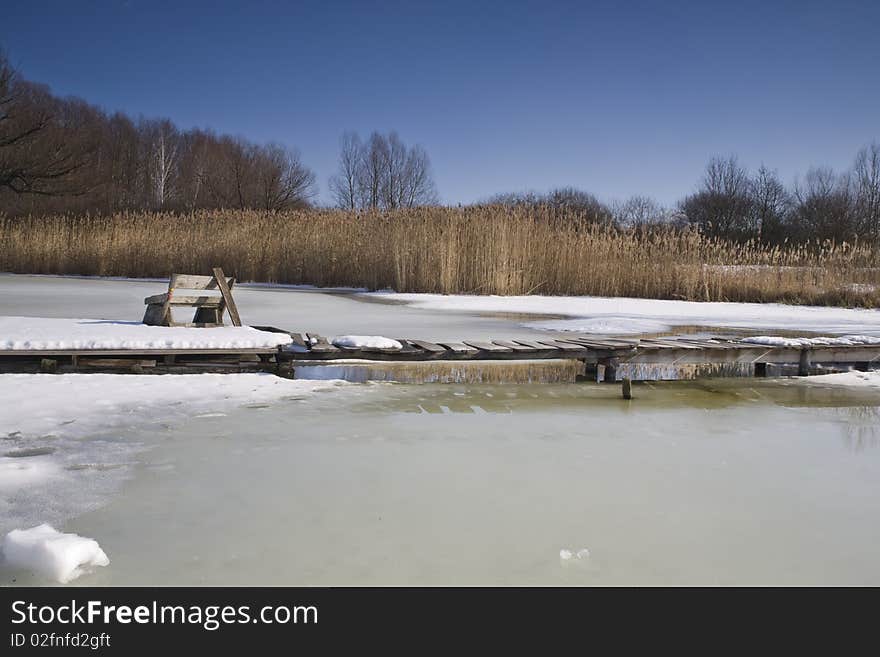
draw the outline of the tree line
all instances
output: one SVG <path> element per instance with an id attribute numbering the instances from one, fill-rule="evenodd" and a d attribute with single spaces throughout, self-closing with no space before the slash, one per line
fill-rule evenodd
<path id="1" fill-rule="evenodd" d="M 0 210 L 10 215 L 61 212 L 111 213 L 130 209 L 183 211 L 220 208 L 279 210 L 307 206 L 316 193 L 315 174 L 303 164 L 297 151 L 272 143 L 263 145 L 202 129 L 180 130 L 168 119 L 133 119 L 120 112 L 109 114 L 79 98 L 56 98 L 47 87 L 24 79 L 10 64 L 7 57 L 0 53 Z"/>
<path id="2" fill-rule="evenodd" d="M 202 129 L 180 130 L 169 119 L 133 119 L 121 112 L 110 114 L 78 98 L 58 98 L 45 86 L 23 79 L 0 50 L 0 212 L 10 216 L 67 212 L 105 214 L 128 210 L 192 211 L 202 209 L 284 210 L 311 207 L 317 195 L 316 176 L 294 150 L 276 143 L 260 144 Z M 763 165 L 752 173 L 733 156 L 712 158 L 695 190 L 673 207 L 665 207 L 649 197 L 638 195 L 621 202 L 605 203 L 586 191 L 567 186 L 542 194 L 530 192 L 495 195 L 486 203 L 504 206 L 541 205 L 553 215 L 626 228 L 660 225 L 695 226 L 705 235 L 738 241 L 758 240 L 770 244 L 816 240 L 852 241 L 857 239 L 880 242 L 880 143 L 874 142 L 859 150 L 850 169 L 840 174 L 826 167 L 813 168 L 791 185 L 784 184 L 776 172 Z M 342 134 L 337 171 L 327 182 L 335 207 L 351 210 L 390 210 L 438 204 L 438 196 L 427 152 L 420 146 L 407 146 L 395 131 L 384 134 L 375 131 L 364 140 L 354 131 Z"/>
<path id="3" fill-rule="evenodd" d="M 755 239 L 770 243 L 780 243 L 785 241 L 832 240 L 839 242 L 861 240 L 880 241 L 880 143 L 875 142 L 859 150 L 850 169 L 840 174 L 827 167 L 812 168 L 789 188 L 781 182 L 776 172 L 762 166 L 752 174 L 733 156 L 712 159 L 707 166 L 698 190 L 680 202 L 679 210 L 686 221 L 699 227 L 703 232 L 728 239 L 741 240 Z"/>
<path id="4" fill-rule="evenodd" d="M 685 197 L 674 208 L 665 207 L 649 197 L 638 195 L 621 202 L 603 203 L 590 193 L 571 187 L 559 188 L 543 194 L 533 192 L 500 194 L 489 198 L 487 203 L 511 206 L 538 205 L 550 210 L 550 216 L 579 217 L 590 222 L 611 225 L 620 228 L 646 228 L 659 225 L 693 226 L 708 236 L 743 242 L 753 240 L 771 244 L 830 240 L 837 242 L 880 241 L 880 143 L 874 142 L 858 151 L 851 168 L 840 174 L 827 167 L 812 168 L 790 186 L 783 184 L 776 171 L 762 165 L 752 174 L 733 156 L 711 158 L 695 192 Z"/>

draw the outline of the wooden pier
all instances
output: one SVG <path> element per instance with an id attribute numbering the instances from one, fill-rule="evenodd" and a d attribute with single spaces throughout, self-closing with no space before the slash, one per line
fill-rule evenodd
<path id="1" fill-rule="evenodd" d="M 677 379 L 709 376 L 763 376 L 783 374 L 801 375 L 838 370 L 880 368 L 880 345 L 847 345 L 796 347 L 769 346 L 732 339 L 693 339 L 682 337 L 631 339 L 576 335 L 552 338 L 437 341 L 397 338 L 403 349 L 350 348 L 333 345 L 326 337 L 317 334 L 290 332 L 273 327 L 257 326 L 259 330 L 289 334 L 292 340 L 290 345 L 269 349 L 213 349 L 0 351 L 0 372 L 59 372 L 180 373 L 213 372 L 271 372 L 284 376 L 293 376 L 297 367 L 328 365 L 355 361 L 408 363 L 442 361 L 576 360 L 582 364 L 582 379 L 600 381 Z"/>
<path id="2" fill-rule="evenodd" d="M 683 337 L 630 339 L 581 335 L 533 340 L 471 340 L 430 342 L 423 340 L 395 338 L 402 346 L 400 350 L 351 348 L 336 346 L 320 335 L 291 333 L 293 344 L 282 353 L 282 360 L 294 364 L 304 361 L 337 361 L 345 359 L 361 359 L 371 361 L 488 361 L 534 359 L 574 359 L 584 363 L 584 376 L 591 380 L 616 381 L 624 377 L 633 380 L 658 377 L 643 375 L 657 370 L 657 366 L 693 373 L 698 376 L 676 376 L 668 378 L 698 378 L 701 369 L 708 376 L 724 372 L 729 375 L 766 376 L 775 370 L 805 376 L 815 371 L 843 370 L 852 368 L 866 370 L 880 367 L 880 345 L 819 345 L 807 347 L 769 346 L 739 340 L 714 338 L 694 339 Z M 271 327 L 257 327 L 266 330 L 278 330 Z"/>

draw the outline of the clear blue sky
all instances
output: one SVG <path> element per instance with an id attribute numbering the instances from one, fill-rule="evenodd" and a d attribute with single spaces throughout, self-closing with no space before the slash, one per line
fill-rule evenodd
<path id="1" fill-rule="evenodd" d="M 709 156 L 734 152 L 751 168 L 766 162 L 788 181 L 811 164 L 847 168 L 858 148 L 880 137 L 880 4 L 877 0 L 677 2 L 349 2 L 193 2 L 4 0 L 0 15 L 0 45 L 28 78 L 47 83 L 60 95 L 78 95 L 109 110 L 170 118 L 182 127 L 201 126 L 263 142 L 273 140 L 297 147 L 317 175 L 324 201 L 342 130 L 397 130 L 406 142 L 423 144 L 431 156 L 439 192 L 445 203 L 472 202 L 497 192 L 575 184 L 607 200 L 642 192 L 670 204 L 693 189 Z"/>

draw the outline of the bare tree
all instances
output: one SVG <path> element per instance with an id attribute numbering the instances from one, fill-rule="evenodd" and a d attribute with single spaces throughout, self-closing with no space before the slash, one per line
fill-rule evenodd
<path id="1" fill-rule="evenodd" d="M 382 192 L 386 173 L 385 164 L 388 158 L 387 154 L 388 146 L 385 137 L 377 132 L 373 132 L 370 137 L 363 152 L 362 164 L 361 168 L 362 176 L 359 187 L 361 191 L 361 205 L 368 208 L 375 209 L 380 207 L 382 200 Z"/>
<path id="2" fill-rule="evenodd" d="M 330 189 L 338 207 L 347 208 L 393 209 L 403 207 L 412 207 L 436 203 L 437 195 L 431 171 L 430 160 L 426 151 L 420 146 L 407 147 L 395 131 L 386 136 L 377 132 L 372 133 L 366 143 L 362 143 L 356 132 L 347 132 L 342 136 L 338 172 L 330 180 Z"/>
<path id="3" fill-rule="evenodd" d="M 751 198 L 750 209 L 752 213 L 751 226 L 761 240 L 775 242 L 784 240 L 784 226 L 791 202 L 790 196 L 785 187 L 779 179 L 776 171 L 772 171 L 762 165 L 750 182 L 749 191 Z"/>
<path id="4" fill-rule="evenodd" d="M 623 202 L 612 207 L 612 213 L 615 225 L 627 228 L 658 225 L 668 222 L 669 212 L 650 197 L 639 195 L 635 195 Z"/>
<path id="5" fill-rule="evenodd" d="M 880 143 L 875 142 L 858 151 L 852 173 L 852 180 L 855 206 L 854 210 L 855 216 L 856 228 L 861 236 L 880 240 Z"/>
<path id="6" fill-rule="evenodd" d="M 73 174 L 85 165 L 96 146 L 89 121 L 92 117 L 91 109 L 80 102 L 63 102 L 51 96 L 46 87 L 22 80 L 11 66 L 4 54 L 0 52 L 0 189 L 6 189 L 18 195 L 28 194 L 45 196 L 82 193 L 82 180 L 74 180 Z"/>
<path id="7" fill-rule="evenodd" d="M 315 174 L 302 163 L 298 153 L 277 144 L 270 144 L 257 150 L 254 154 L 255 178 L 259 195 L 258 206 L 266 210 L 280 210 L 297 207 L 305 207 L 314 195 Z"/>
<path id="8" fill-rule="evenodd" d="M 407 158 L 407 148 L 400 139 L 396 132 L 392 131 L 387 137 L 383 137 L 385 145 L 383 152 L 384 157 L 383 166 L 384 170 L 381 193 L 383 206 L 388 209 L 394 209 L 402 205 L 405 170 Z"/>
<path id="9" fill-rule="evenodd" d="M 145 143 L 147 164 L 145 168 L 146 186 L 149 197 L 149 202 L 152 206 L 160 209 L 165 208 L 166 204 L 171 201 L 175 191 L 174 187 L 177 181 L 180 137 L 176 127 L 167 119 L 159 120 L 143 120 L 140 127 Z"/>
<path id="10" fill-rule="evenodd" d="M 357 133 L 348 131 L 342 134 L 340 142 L 339 168 L 337 173 L 329 179 L 329 185 L 330 191 L 338 207 L 351 210 L 359 206 L 359 185 L 364 175 L 362 171 L 364 155 L 364 147 Z"/>
<path id="11" fill-rule="evenodd" d="M 417 145 L 410 148 L 407 155 L 402 177 L 400 205 L 404 207 L 412 207 L 436 204 L 438 200 L 435 184 L 432 176 L 429 156 L 421 146 Z"/>
<path id="12" fill-rule="evenodd" d="M 753 216 L 751 210 L 750 184 L 747 172 L 739 163 L 735 155 L 724 158 L 713 158 L 708 164 L 700 187 L 696 193 L 685 198 L 681 204 L 681 209 L 690 223 L 695 224 L 706 234 L 733 239 L 747 239 L 755 236 L 755 228 L 752 224 Z"/>
<path id="13" fill-rule="evenodd" d="M 792 215 L 791 226 L 797 239 L 806 240 L 812 239 L 844 241 L 856 238 L 857 232 L 854 222 L 853 201 L 848 177 L 840 177 L 830 168 L 823 167 L 810 169 L 802 182 L 796 183 L 794 192 L 795 202 Z"/>
<path id="14" fill-rule="evenodd" d="M 495 195 L 488 200 L 489 204 L 507 205 L 514 207 L 524 207 L 536 209 L 543 208 L 551 218 L 566 219 L 578 218 L 593 223 L 610 223 L 614 220 L 612 210 L 593 195 L 582 190 L 572 187 L 561 187 L 544 194 L 531 191 L 526 192 L 504 193 Z"/>

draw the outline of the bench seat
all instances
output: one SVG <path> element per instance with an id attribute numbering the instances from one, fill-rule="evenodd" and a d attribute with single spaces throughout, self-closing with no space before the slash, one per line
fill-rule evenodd
<path id="1" fill-rule="evenodd" d="M 219 307 L 222 303 L 224 299 L 220 296 L 182 296 L 172 295 L 169 301 L 168 293 L 163 293 L 145 298 L 144 303 L 148 305 L 155 304 L 165 304 L 166 302 L 170 305 L 209 307 Z"/>

